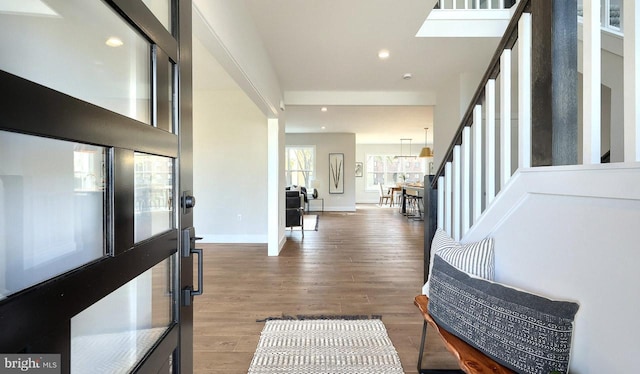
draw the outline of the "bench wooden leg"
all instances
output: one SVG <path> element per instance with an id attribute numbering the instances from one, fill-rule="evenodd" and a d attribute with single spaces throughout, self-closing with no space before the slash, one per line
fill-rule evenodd
<path id="1" fill-rule="evenodd" d="M 424 351 L 424 347 L 426 339 L 427 326 L 427 322 L 424 320 L 420 346 L 417 366 L 417 370 L 419 374 L 464 374 L 464 371 L 460 370 L 435 369 L 422 369 L 422 362 Z"/>

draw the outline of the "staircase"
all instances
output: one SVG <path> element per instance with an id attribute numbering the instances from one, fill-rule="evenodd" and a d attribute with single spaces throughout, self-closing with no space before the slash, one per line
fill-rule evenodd
<path id="1" fill-rule="evenodd" d="M 634 372 L 638 344 L 634 332 L 640 331 L 640 302 L 637 297 L 640 292 L 640 247 L 637 233 L 640 228 L 640 125 L 640 63 L 634 39 L 640 37 L 635 30 L 635 9 L 625 8 L 624 93 L 619 93 L 624 100 L 623 149 L 611 149 L 611 154 L 621 154 L 623 159 L 606 163 L 600 162 L 610 149 L 601 150 L 600 30 L 598 8 L 586 3 L 583 12 L 582 123 L 578 129 L 577 5 L 575 1 L 553 0 L 551 12 L 542 1 L 521 0 L 517 5 L 496 52 L 484 75 L 435 176 L 424 183 L 431 186 L 425 195 L 428 213 L 425 224 L 425 274 L 428 268 L 430 245 L 436 227 L 441 227 L 457 240 L 470 243 L 488 236 L 495 238 L 496 280 L 552 298 L 576 301 L 580 304 L 572 349 L 572 373 Z"/>

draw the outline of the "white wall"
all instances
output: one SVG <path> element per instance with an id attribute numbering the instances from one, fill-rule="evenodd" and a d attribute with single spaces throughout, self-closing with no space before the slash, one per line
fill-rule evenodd
<path id="1" fill-rule="evenodd" d="M 194 210 L 194 225 L 206 243 L 267 243 L 267 119 L 249 98 L 242 91 L 194 91 L 193 115 L 194 119 L 194 192 L 198 204 Z"/>
<path id="2" fill-rule="evenodd" d="M 363 177 L 359 177 L 355 178 L 356 198 L 356 203 L 379 203 L 379 191 L 366 191 L 366 178 L 367 162 L 366 164 L 367 155 L 373 154 L 380 155 L 399 155 L 401 144 L 356 144 L 356 162 L 363 162 Z M 419 154 L 424 144 L 423 143 L 412 146 L 412 154 L 416 155 Z M 426 166 L 428 170 L 429 163 L 433 161 L 433 158 L 426 158 Z M 404 148 L 404 152 L 407 153 L 407 148 L 405 143 Z"/>
<path id="3" fill-rule="evenodd" d="M 234 79 L 243 90 L 266 116 L 273 118 L 278 116 L 280 102 L 283 97 L 275 71 L 245 3 L 241 1 L 215 0 L 194 0 L 194 31 L 225 69 Z"/>
<path id="4" fill-rule="evenodd" d="M 301 133 L 299 134 L 286 134 L 286 145 L 311 145 L 316 147 L 316 160 L 315 164 L 316 176 L 316 181 L 314 186 L 318 191 L 318 197 L 324 198 L 325 207 L 325 211 L 355 211 L 356 196 L 355 181 L 355 167 L 356 155 L 355 134 L 351 133 L 329 133 L 325 134 L 311 133 Z M 329 153 L 344 153 L 345 172 L 344 177 L 344 194 L 329 194 Z"/>
<path id="5" fill-rule="evenodd" d="M 454 76 L 449 81 L 450 83 L 439 88 L 437 92 L 437 104 L 434 109 L 434 167 L 437 171 L 454 136 L 460 124 L 462 118 L 468 107 L 472 97 L 479 84 L 483 74 L 488 64 L 488 60 L 485 65 L 477 62 L 475 67 L 479 69 L 484 69 L 482 71 L 466 72 Z"/>
<path id="6" fill-rule="evenodd" d="M 494 237 L 496 258 L 496 280 L 555 299 L 571 300 L 580 303 L 580 308 L 576 316 L 572 349 L 571 372 L 575 374 L 592 373 L 626 373 L 635 371 L 638 345 L 634 332 L 640 331 L 640 322 L 637 317 L 640 310 L 640 272 L 636 269 L 640 259 L 637 242 L 637 227 L 640 220 L 640 164 L 611 164 L 588 167 L 579 166 L 538 168 L 517 172 L 508 188 L 498 196 L 487 212 L 465 237 L 463 241 L 475 241 L 486 236 Z"/>

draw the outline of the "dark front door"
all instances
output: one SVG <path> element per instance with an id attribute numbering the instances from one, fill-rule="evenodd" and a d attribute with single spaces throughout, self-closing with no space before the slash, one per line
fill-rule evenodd
<path id="1" fill-rule="evenodd" d="M 57 366 L 61 373 L 172 372 L 192 373 L 192 295 L 198 291 L 193 284 L 193 230 L 191 188 L 191 0 L 44 0 L 37 2 L 16 2 L 11 6 L 0 6 L 0 370 L 21 372 L 19 366 L 27 364 Z"/>

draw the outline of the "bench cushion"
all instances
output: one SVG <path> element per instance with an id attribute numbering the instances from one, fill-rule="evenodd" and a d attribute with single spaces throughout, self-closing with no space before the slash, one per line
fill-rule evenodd
<path id="1" fill-rule="evenodd" d="M 494 252 L 493 239 L 487 238 L 477 242 L 462 244 L 454 240 L 442 229 L 438 228 L 433 238 L 430 252 L 431 256 L 429 275 L 432 274 L 433 261 L 435 254 L 437 254 L 454 266 L 463 271 L 478 277 L 490 280 L 494 280 Z M 423 287 L 423 293 L 429 297 L 429 278 Z"/>
<path id="2" fill-rule="evenodd" d="M 549 373 L 553 371 L 568 372 L 568 367 L 574 317 L 579 307 L 577 303 L 562 301 L 554 301 L 500 284 L 475 277 L 459 270 L 436 254 L 430 282 L 429 312 L 437 324 L 503 365 L 520 373 Z"/>

